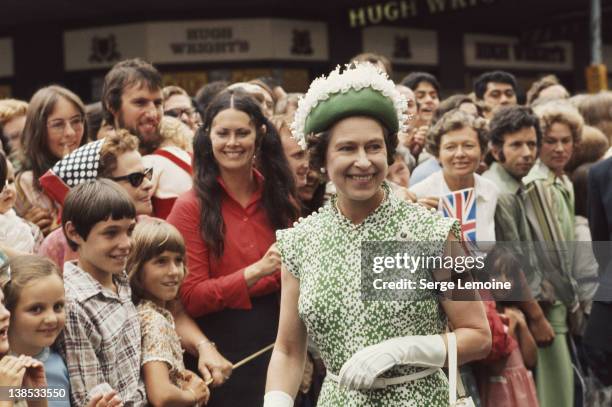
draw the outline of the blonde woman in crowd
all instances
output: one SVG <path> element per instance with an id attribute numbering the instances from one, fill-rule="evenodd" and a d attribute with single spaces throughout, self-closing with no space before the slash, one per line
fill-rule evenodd
<path id="1" fill-rule="evenodd" d="M 23 163 L 23 154 L 21 146 L 21 136 L 25 123 L 28 104 L 24 101 L 13 99 L 0 100 L 0 140 L 5 153 L 11 161 L 16 171 L 20 170 Z"/>
<path id="2" fill-rule="evenodd" d="M 161 120 L 160 133 L 162 141 L 159 147 L 153 153 L 142 157 L 146 167 L 154 168 L 152 181 L 153 185 L 152 191 L 153 215 L 164 220 L 169 214 L 178 196 L 191 189 L 193 184 L 192 175 L 192 145 L 194 134 L 190 128 L 178 119 L 164 115 Z"/>

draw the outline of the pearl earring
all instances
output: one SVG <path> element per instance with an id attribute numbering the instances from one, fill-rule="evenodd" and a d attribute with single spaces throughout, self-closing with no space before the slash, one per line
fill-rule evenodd
<path id="1" fill-rule="evenodd" d="M 326 173 L 326 169 L 323 167 L 320 168 L 320 173 L 324 174 Z"/>

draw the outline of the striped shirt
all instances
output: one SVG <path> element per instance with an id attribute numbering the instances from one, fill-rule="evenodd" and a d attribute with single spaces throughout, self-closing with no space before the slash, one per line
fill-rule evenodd
<path id="1" fill-rule="evenodd" d="M 92 395 L 114 389 L 118 392 L 126 407 L 146 405 L 146 397 L 144 384 L 140 377 L 141 351 L 141 334 L 137 311 L 131 300 L 131 291 L 126 274 L 113 277 L 119 292 L 115 293 L 105 288 L 89 274 L 72 262 L 66 262 L 64 266 L 64 279 L 66 295 L 66 326 L 58 340 L 58 348 L 65 360 L 70 378 L 72 404 L 83 407 Z"/>

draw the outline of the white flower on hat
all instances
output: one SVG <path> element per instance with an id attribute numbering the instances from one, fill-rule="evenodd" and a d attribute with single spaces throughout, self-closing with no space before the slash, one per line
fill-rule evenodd
<path id="1" fill-rule="evenodd" d="M 312 82 L 307 92 L 298 102 L 298 107 L 291 128 L 293 137 L 303 149 L 307 149 L 306 138 L 304 131 L 307 118 L 313 109 L 321 102 L 328 100 L 332 94 L 345 93 L 352 89 L 358 91 L 369 87 L 379 92 L 391 100 L 397 113 L 398 121 L 398 127 L 401 131 L 405 131 L 404 124 L 408 117 L 406 112 L 407 108 L 407 99 L 397 91 L 395 85 L 380 68 L 370 63 L 350 63 L 343 67 L 339 65 L 326 77 L 322 76 Z"/>

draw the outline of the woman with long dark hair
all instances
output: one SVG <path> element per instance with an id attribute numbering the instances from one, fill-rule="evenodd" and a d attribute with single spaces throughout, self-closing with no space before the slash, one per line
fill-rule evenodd
<path id="1" fill-rule="evenodd" d="M 181 299 L 186 310 L 200 325 L 226 358 L 234 363 L 275 341 L 279 317 L 280 255 L 272 246 L 275 241 L 275 230 L 287 227 L 294 221 L 298 213 L 294 183 L 278 137 L 270 137 L 275 128 L 263 115 L 256 101 L 241 91 L 228 90 L 221 93 L 212 101 L 206 112 L 203 125 L 196 134 L 194 141 L 194 187 L 177 200 L 167 220 L 177 228 L 185 238 L 188 272 L 180 291 Z M 239 368 L 231 379 L 221 388 L 212 391 L 209 406 L 253 405 L 263 399 L 266 369 L 270 354 L 260 357 Z M 188 368 L 193 361 L 186 360 Z"/>

